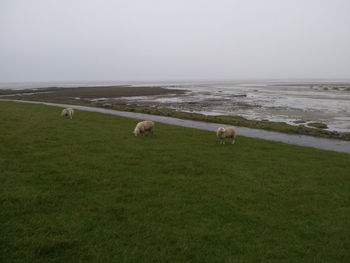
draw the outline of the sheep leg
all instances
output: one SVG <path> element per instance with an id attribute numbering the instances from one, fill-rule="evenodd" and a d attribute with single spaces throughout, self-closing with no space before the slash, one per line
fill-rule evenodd
<path id="1" fill-rule="evenodd" d="M 233 145 L 235 143 L 235 139 L 233 139 L 232 142 Z"/>

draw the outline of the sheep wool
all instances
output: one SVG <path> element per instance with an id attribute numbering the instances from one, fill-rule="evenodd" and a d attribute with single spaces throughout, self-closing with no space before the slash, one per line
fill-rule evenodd
<path id="1" fill-rule="evenodd" d="M 231 126 L 225 128 L 223 127 L 219 127 L 217 131 L 217 138 L 221 139 L 220 140 L 220 144 L 225 144 L 225 139 L 228 138 L 232 138 L 232 144 L 234 144 L 235 143 L 236 131 L 235 127 Z"/>
<path id="2" fill-rule="evenodd" d="M 63 109 L 61 113 L 61 117 L 70 117 L 68 118 L 72 119 L 74 114 L 74 110 L 71 108 L 67 108 Z"/>
<path id="3" fill-rule="evenodd" d="M 146 132 L 147 131 L 152 135 L 153 135 L 154 125 L 155 125 L 153 121 L 144 121 L 137 123 L 137 124 L 133 132 L 135 136 L 137 136 Z"/>

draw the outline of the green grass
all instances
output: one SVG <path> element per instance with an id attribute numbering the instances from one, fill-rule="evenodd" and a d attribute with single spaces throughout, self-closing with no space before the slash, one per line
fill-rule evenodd
<path id="1" fill-rule="evenodd" d="M 298 124 L 306 123 L 306 121 L 304 120 L 295 120 L 297 121 L 293 121 L 293 123 Z"/>
<path id="2" fill-rule="evenodd" d="M 313 127 L 321 129 L 325 129 L 329 127 L 326 125 L 327 124 L 316 122 L 311 122 L 313 123 L 309 123 L 306 125 Z"/>
<path id="3" fill-rule="evenodd" d="M 60 118 L 60 109 L 47 106 L 0 102 L 0 262 L 204 262 L 350 262 L 350 155 L 295 146 L 239 136 L 235 145 L 220 145 L 213 132 L 204 131 L 156 123 L 155 137 L 136 137 L 131 133 L 137 120 L 76 110 L 74 120 Z"/>
<path id="4" fill-rule="evenodd" d="M 15 94 L 19 92 L 18 90 L 0 90 L 0 95 L 8 95 L 12 94 L 16 97 L 26 99 L 46 100 L 57 101 L 76 101 L 75 97 L 79 97 L 83 99 L 105 98 L 109 98 L 135 96 L 157 95 L 168 94 L 180 94 L 184 93 L 184 90 L 178 89 L 168 89 L 160 87 L 141 87 L 119 86 L 103 86 L 99 87 L 87 87 L 65 88 L 53 87 L 36 89 L 32 89 L 21 90 L 20 93 L 32 93 L 34 94 L 24 96 Z"/>

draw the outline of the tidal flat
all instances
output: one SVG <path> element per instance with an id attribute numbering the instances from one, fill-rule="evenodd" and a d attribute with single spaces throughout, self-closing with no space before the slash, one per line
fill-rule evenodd
<path id="1" fill-rule="evenodd" d="M 15 90 L 4 90 L 0 91 L 7 98 L 33 100 L 94 106 L 127 111 L 138 112 L 187 119 L 219 123 L 225 123 L 238 126 L 282 132 L 308 135 L 346 140 L 350 140 L 350 85 L 345 83 L 270 83 L 266 84 L 260 83 L 249 84 L 245 83 L 192 83 L 162 84 L 149 85 L 143 84 L 107 86 L 65 87 L 51 87 L 36 89 L 29 89 L 21 91 Z"/>

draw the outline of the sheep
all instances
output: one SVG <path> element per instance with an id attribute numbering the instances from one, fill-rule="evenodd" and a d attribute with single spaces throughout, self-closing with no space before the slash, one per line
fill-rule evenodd
<path id="1" fill-rule="evenodd" d="M 234 144 L 235 143 L 236 131 L 235 127 L 231 126 L 224 128 L 223 127 L 219 127 L 217 131 L 217 136 L 220 140 L 220 144 L 225 144 L 225 139 L 228 138 L 232 138 L 232 144 Z"/>
<path id="2" fill-rule="evenodd" d="M 135 136 L 139 136 L 137 135 L 142 134 L 147 131 L 153 136 L 153 132 L 154 126 L 155 125 L 153 121 L 144 121 L 137 123 L 137 124 L 133 132 Z"/>
<path id="3" fill-rule="evenodd" d="M 74 110 L 71 108 L 67 108 L 63 109 L 61 113 L 61 117 L 65 117 L 66 116 L 71 118 L 69 119 L 72 119 L 74 114 Z"/>

